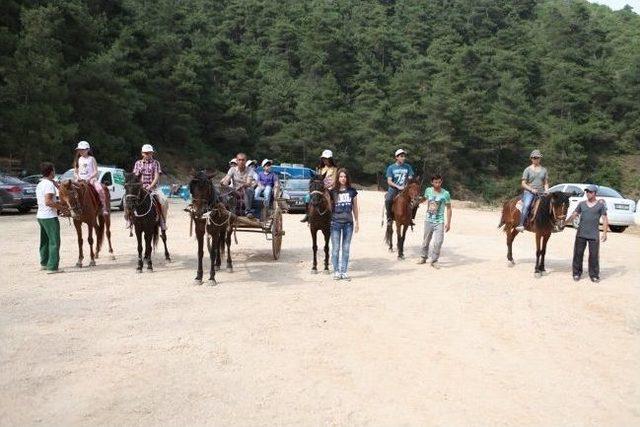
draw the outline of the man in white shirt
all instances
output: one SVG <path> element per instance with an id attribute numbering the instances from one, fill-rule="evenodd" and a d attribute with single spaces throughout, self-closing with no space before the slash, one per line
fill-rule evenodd
<path id="1" fill-rule="evenodd" d="M 43 177 L 36 188 L 36 195 L 38 204 L 37 219 L 40 226 L 40 260 L 41 270 L 46 270 L 48 274 L 63 272 L 58 268 L 59 262 L 60 236 L 60 228 L 57 209 L 66 210 L 64 206 L 55 201 L 56 187 L 54 180 L 55 172 L 53 164 L 45 161 L 41 166 L 41 170 Z"/>

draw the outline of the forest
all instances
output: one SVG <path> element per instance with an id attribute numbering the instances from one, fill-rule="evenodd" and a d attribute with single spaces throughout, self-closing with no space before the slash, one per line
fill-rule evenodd
<path id="1" fill-rule="evenodd" d="M 347 167 L 361 184 L 374 184 L 400 146 L 409 152 L 409 161 L 421 174 L 442 173 L 455 198 L 495 200 L 515 193 L 531 149 L 540 148 L 552 182 L 592 182 L 613 186 L 629 196 L 640 196 L 640 17 L 629 7 L 616 11 L 580 0 L 188 0 L 3 0 L 0 5 L 0 157 L 19 160 L 26 170 L 36 172 L 41 160 L 53 161 L 62 171 L 70 166 L 76 144 L 81 138 L 90 142 L 100 163 L 115 164 L 130 169 L 143 143 L 153 144 L 164 169 L 177 176 L 197 167 L 221 170 L 238 150 L 253 158 L 315 165 L 323 148 L 333 149 L 338 164 Z"/>

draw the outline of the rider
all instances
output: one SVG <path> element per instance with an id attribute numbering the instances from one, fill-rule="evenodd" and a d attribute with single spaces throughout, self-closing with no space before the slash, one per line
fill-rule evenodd
<path id="1" fill-rule="evenodd" d="M 387 217 L 387 221 L 390 222 L 393 220 L 393 214 L 392 207 L 394 198 L 398 193 L 404 189 L 409 180 L 413 178 L 414 174 L 412 166 L 406 162 L 406 151 L 401 148 L 396 150 L 395 155 L 396 162 L 388 166 L 386 172 L 388 190 L 385 196 L 385 204 Z M 414 208 L 413 217 L 415 217 L 416 210 Z"/>
<path id="2" fill-rule="evenodd" d="M 103 186 L 98 180 L 99 173 L 96 159 L 92 155 L 90 145 L 87 141 L 81 141 L 77 144 L 76 153 L 73 164 L 74 172 L 74 177 L 76 181 L 85 181 L 94 187 L 99 196 L 102 205 L 103 215 L 110 215 L 107 209 L 106 196 Z"/>
<path id="3" fill-rule="evenodd" d="M 244 196 L 245 213 L 248 218 L 253 218 L 252 206 L 254 195 L 253 187 L 255 186 L 254 172 L 251 168 L 247 167 L 247 157 L 245 153 L 237 153 L 236 158 L 237 166 L 231 167 L 225 176 L 220 182 L 223 185 L 232 185 L 236 192 L 242 192 Z"/>
<path id="4" fill-rule="evenodd" d="M 542 153 L 537 149 L 531 152 L 530 156 L 531 164 L 523 172 L 521 180 L 521 186 L 523 190 L 522 201 L 523 205 L 519 225 L 515 228 L 519 232 L 524 231 L 524 224 L 529 214 L 530 209 L 535 197 L 547 192 L 549 188 L 548 181 L 548 176 L 547 169 L 541 166 Z"/>
<path id="5" fill-rule="evenodd" d="M 273 189 L 279 185 L 278 175 L 271 171 L 272 161 L 268 159 L 264 159 L 261 164 L 263 170 L 258 175 L 257 182 L 259 183 L 255 189 L 255 200 L 263 200 L 263 204 L 266 208 L 269 205 L 271 196 Z"/>
<path id="6" fill-rule="evenodd" d="M 333 154 L 331 150 L 326 149 L 322 152 L 318 166 L 316 168 L 316 173 L 319 175 L 324 175 L 324 182 L 325 188 L 329 191 L 333 190 L 336 182 L 338 169 L 333 158 Z M 308 222 L 308 213 L 306 213 L 301 222 Z M 308 208 L 309 198 L 309 194 L 305 197 L 305 201 Z"/>
<path id="7" fill-rule="evenodd" d="M 157 190 L 157 186 L 162 170 L 159 161 L 153 158 L 154 150 L 150 144 L 144 144 L 141 149 L 142 159 L 136 161 L 133 172 L 141 181 L 143 188 L 150 192 L 162 208 L 162 213 L 160 221 L 161 229 L 166 231 L 166 221 L 168 206 L 166 198 L 162 192 Z"/>

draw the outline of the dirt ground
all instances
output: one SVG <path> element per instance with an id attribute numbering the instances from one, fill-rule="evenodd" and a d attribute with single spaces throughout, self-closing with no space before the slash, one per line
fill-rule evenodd
<path id="1" fill-rule="evenodd" d="M 496 228 L 500 216 L 494 211 L 454 208 L 452 231 L 445 238 L 440 271 L 417 263 L 423 223 L 407 238 L 407 260 L 400 262 L 383 247 L 380 223 L 381 193 L 361 192 L 362 228 L 352 243 L 351 283 L 334 282 L 329 275 L 310 275 L 311 249 L 309 233 L 298 215 L 286 215 L 282 259 L 272 261 L 270 244 L 260 234 L 238 234 L 239 244 L 233 248 L 235 273 L 219 272 L 219 287 L 193 286 L 196 242 L 188 236 L 189 222 L 179 203 L 171 207 L 169 243 L 174 262 L 166 265 L 159 252 L 155 255 L 155 273 L 135 274 L 135 241 L 127 235 L 121 213 L 113 213 L 116 262 L 102 257 L 95 268 L 74 269 L 77 253 L 74 228 L 62 222 L 62 266 L 67 273 L 48 276 L 37 270 L 38 229 L 34 215 L 4 215 L 0 216 L 0 425 L 292 425 L 473 425 L 534 426 L 583 425 L 640 426 L 640 236 L 632 233 L 612 234 L 601 247 L 602 283 L 572 282 L 570 267 L 574 229 L 552 236 L 547 257 L 548 276 L 533 278 L 534 244 L 532 235 L 518 236 L 514 250 L 517 266 L 507 268 L 504 236 Z"/>

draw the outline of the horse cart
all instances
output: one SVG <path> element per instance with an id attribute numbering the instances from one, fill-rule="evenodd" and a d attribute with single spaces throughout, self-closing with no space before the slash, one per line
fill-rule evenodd
<path id="1" fill-rule="evenodd" d="M 237 242 L 237 232 L 246 233 L 259 233 L 264 235 L 267 241 L 271 242 L 272 249 L 272 253 L 274 260 L 278 260 L 280 255 L 282 239 L 285 234 L 283 227 L 283 214 L 288 208 L 286 200 L 282 198 L 282 194 L 280 190 L 273 198 L 272 204 L 268 207 L 263 207 L 259 201 L 254 201 L 254 210 L 259 213 L 253 218 L 245 216 L 237 216 L 235 222 L 233 229 Z"/>

